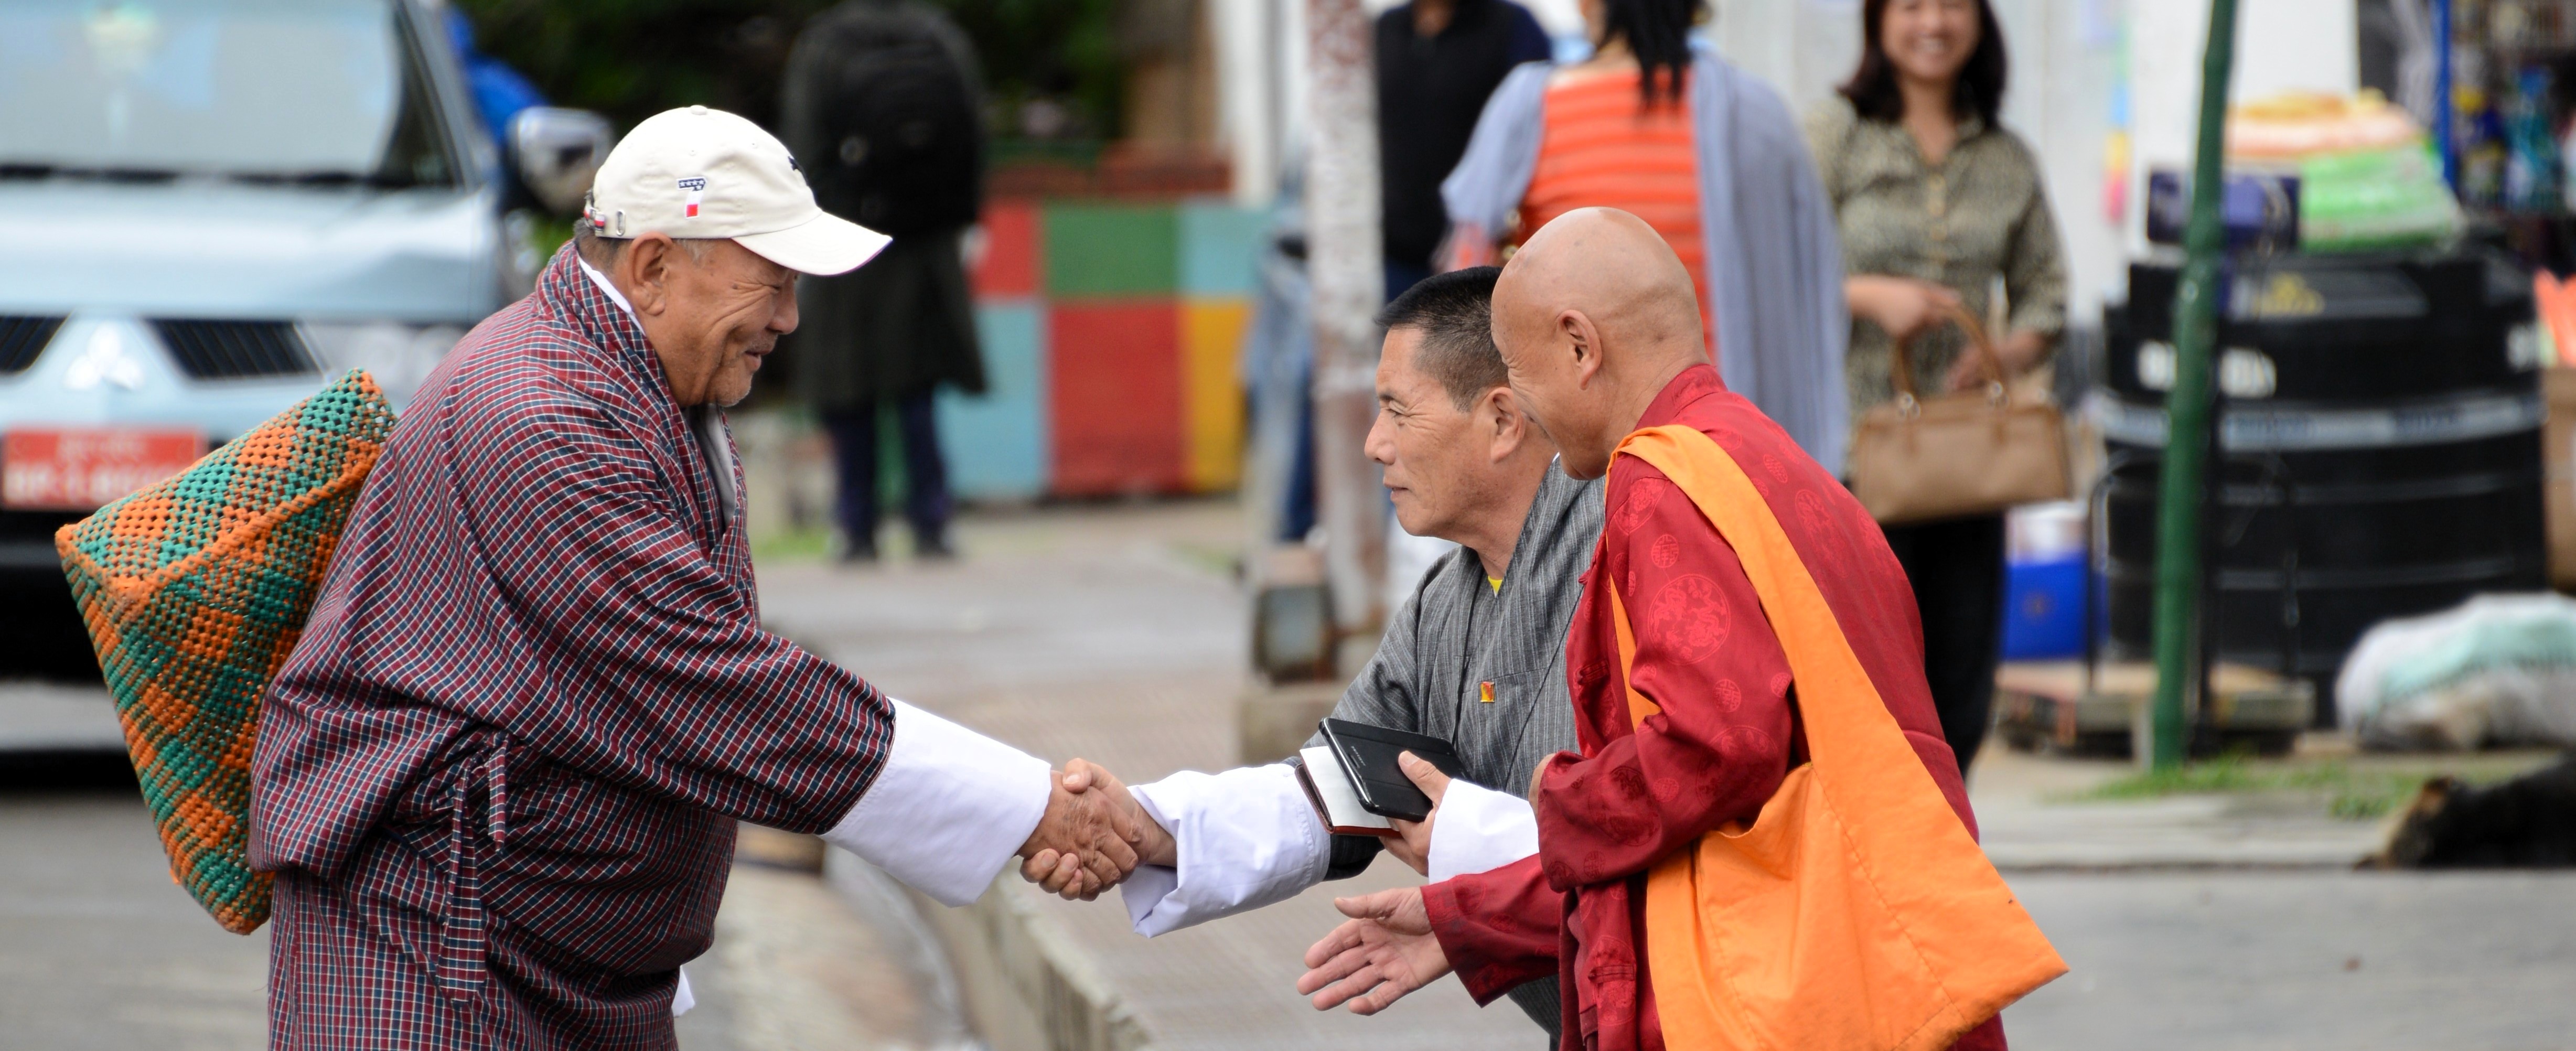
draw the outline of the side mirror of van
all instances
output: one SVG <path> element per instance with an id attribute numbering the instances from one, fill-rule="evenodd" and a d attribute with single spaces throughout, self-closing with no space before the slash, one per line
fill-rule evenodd
<path id="1" fill-rule="evenodd" d="M 595 175 L 615 142 L 607 120 L 589 111 L 548 107 L 529 107 L 510 119 L 507 138 L 511 156 L 523 184 L 547 209 L 561 214 L 579 211 Z"/>

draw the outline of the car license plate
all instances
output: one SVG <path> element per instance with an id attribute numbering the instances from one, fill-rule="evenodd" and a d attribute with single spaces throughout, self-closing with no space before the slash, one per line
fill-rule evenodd
<path id="1" fill-rule="evenodd" d="M 91 510 L 183 471 L 205 453 L 205 440 L 200 433 L 188 430 L 154 429 L 65 428 L 12 430 L 0 442 L 0 507 L 31 510 Z"/>

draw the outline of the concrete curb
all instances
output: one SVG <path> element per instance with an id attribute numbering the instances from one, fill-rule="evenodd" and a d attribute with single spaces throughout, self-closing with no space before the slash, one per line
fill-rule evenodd
<path id="1" fill-rule="evenodd" d="M 909 888 L 903 890 L 948 955 L 967 1021 L 994 1051 L 1145 1051 L 1151 1047 L 1150 1035 L 1106 979 L 1096 961 L 1053 921 L 1039 913 L 1037 891 L 1006 870 L 976 903 L 952 909 Z"/>

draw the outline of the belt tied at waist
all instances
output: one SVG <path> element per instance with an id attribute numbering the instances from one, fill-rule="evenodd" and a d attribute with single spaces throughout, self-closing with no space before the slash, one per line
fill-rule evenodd
<path id="1" fill-rule="evenodd" d="M 482 879 L 491 858 L 508 841 L 508 748 L 506 735 L 491 733 L 470 744 L 446 789 L 448 889 L 439 914 L 439 934 L 431 966 L 436 986 L 443 998 L 457 1002 L 471 1001 L 482 993 L 488 980 L 488 917 L 484 903 Z"/>

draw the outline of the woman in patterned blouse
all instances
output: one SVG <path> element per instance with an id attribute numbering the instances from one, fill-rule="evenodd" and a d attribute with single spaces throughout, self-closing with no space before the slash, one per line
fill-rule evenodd
<path id="1" fill-rule="evenodd" d="M 1951 305 L 1987 318 L 1990 288 L 2000 277 L 2010 313 L 1996 345 L 2008 372 L 2024 372 L 2044 362 L 2064 324 L 2065 278 L 2058 237 L 2034 153 L 1996 121 L 2007 79 L 2004 43 L 1988 0 L 1867 0 L 1862 12 L 1864 55 L 1854 76 L 1806 122 L 1808 139 L 1837 218 L 1846 272 L 1845 295 L 1853 320 L 1845 366 L 1852 420 L 1891 398 L 1891 348 L 1916 335 L 1914 373 L 1962 390 L 1981 381 L 1953 331 L 1931 331 Z M 1925 635 L 1926 671 L 1943 726 L 1964 773 L 1987 726 L 1997 654 L 2003 555 L 2003 521 L 1999 514 L 1885 528 L 1915 590 Z"/>

